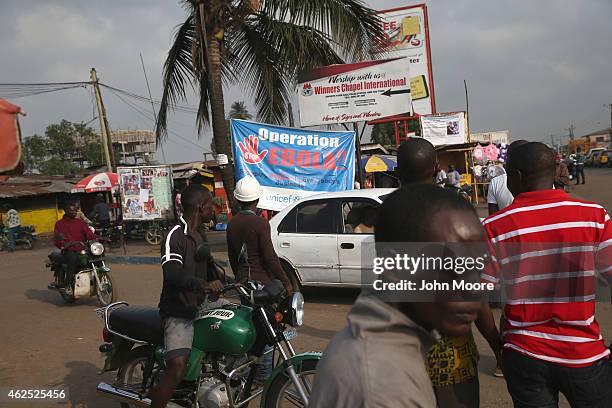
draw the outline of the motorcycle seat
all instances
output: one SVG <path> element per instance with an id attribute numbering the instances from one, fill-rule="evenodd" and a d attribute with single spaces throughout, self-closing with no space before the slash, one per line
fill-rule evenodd
<path id="1" fill-rule="evenodd" d="M 63 264 L 64 262 L 64 257 L 62 253 L 59 249 L 54 249 L 48 256 L 48 257 L 52 263 L 59 264 Z"/>
<path id="2" fill-rule="evenodd" d="M 116 309 L 112 311 L 109 317 L 109 325 L 110 329 L 133 339 L 143 341 L 151 344 L 160 345 L 164 345 L 162 321 L 158 308 L 141 306 L 124 306 Z"/>

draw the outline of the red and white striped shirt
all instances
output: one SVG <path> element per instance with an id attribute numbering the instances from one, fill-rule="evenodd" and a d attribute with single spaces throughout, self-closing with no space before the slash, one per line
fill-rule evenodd
<path id="1" fill-rule="evenodd" d="M 595 316 L 595 281 L 597 273 L 612 282 L 612 224 L 606 210 L 600 205 L 572 198 L 562 190 L 545 190 L 523 193 L 517 196 L 511 205 L 484 220 L 494 260 L 482 275 L 483 281 L 499 282 L 501 278 L 506 298 L 504 336 L 504 347 L 535 358 L 569 367 L 583 367 L 608 356 L 610 352 L 605 346 Z"/>

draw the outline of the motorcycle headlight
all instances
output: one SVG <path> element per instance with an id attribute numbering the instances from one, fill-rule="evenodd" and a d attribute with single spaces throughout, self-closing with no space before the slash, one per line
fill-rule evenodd
<path id="1" fill-rule="evenodd" d="M 98 256 L 102 255 L 104 251 L 104 245 L 98 242 L 93 242 L 90 246 L 90 251 L 94 256 Z"/>
<path id="2" fill-rule="evenodd" d="M 291 312 L 291 325 L 295 327 L 301 326 L 303 324 L 304 310 L 304 299 L 302 293 L 296 292 L 292 294 L 290 305 L 291 305 L 290 314 Z"/>

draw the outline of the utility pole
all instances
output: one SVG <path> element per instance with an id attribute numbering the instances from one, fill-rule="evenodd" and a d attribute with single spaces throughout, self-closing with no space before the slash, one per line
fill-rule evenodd
<path id="1" fill-rule="evenodd" d="M 550 135 L 551 141 L 551 148 L 554 149 L 555 149 L 554 135 Z M 558 147 L 556 150 L 558 151 Z"/>
<path id="2" fill-rule="evenodd" d="M 361 161 L 362 156 L 360 136 L 358 122 L 353 122 L 353 124 L 356 140 L 356 147 L 358 172 L 358 176 L 360 187 L 360 189 L 364 189 L 365 187 L 364 169 L 363 169 Z"/>
<path id="3" fill-rule="evenodd" d="M 612 104 L 607 104 L 609 105 L 604 105 L 605 107 L 609 107 L 610 111 L 610 120 L 609 139 L 609 148 L 612 148 Z"/>
<path id="4" fill-rule="evenodd" d="M 572 123 L 568 129 L 569 133 L 569 136 L 570 140 L 574 140 L 574 129 L 575 129 L 573 125 Z"/>
<path id="5" fill-rule="evenodd" d="M 108 126 L 105 109 L 103 104 L 99 86 L 99 84 L 95 68 L 92 68 L 90 72 L 92 84 L 94 89 L 100 123 L 101 140 L 108 172 L 113 172 L 113 161 L 110 153 L 112 150 L 112 146 L 110 142 L 110 137 L 108 133 Z"/>

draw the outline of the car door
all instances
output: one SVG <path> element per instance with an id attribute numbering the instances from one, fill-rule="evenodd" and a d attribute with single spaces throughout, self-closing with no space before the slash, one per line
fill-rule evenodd
<path id="1" fill-rule="evenodd" d="M 340 232 L 338 235 L 338 244 L 340 279 L 343 284 L 356 285 L 361 284 L 361 280 L 362 269 L 366 266 L 363 260 L 369 260 L 373 259 L 375 255 L 374 248 L 374 236 L 373 231 L 367 231 L 365 224 L 371 224 L 373 228 L 373 218 L 378 210 L 380 204 L 374 200 L 357 198 L 355 199 L 344 199 L 340 200 L 341 224 Z"/>
<path id="2" fill-rule="evenodd" d="M 339 221 L 338 216 L 337 201 L 332 199 L 308 200 L 296 206 L 280 223 L 278 229 L 278 255 L 288 260 L 297 270 L 303 284 L 330 283 L 340 283 L 338 264 L 337 236 Z"/>

